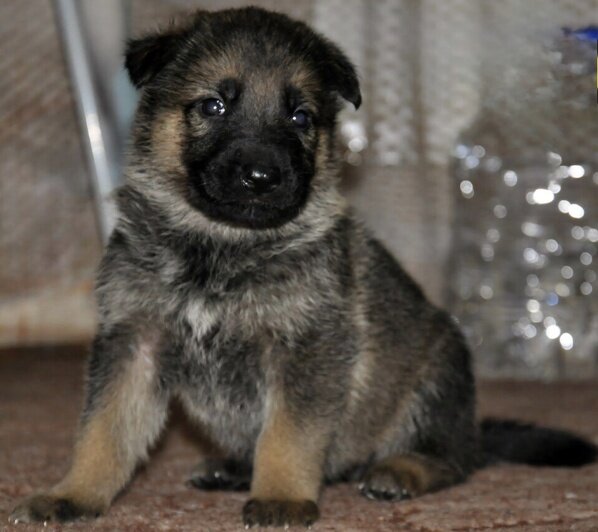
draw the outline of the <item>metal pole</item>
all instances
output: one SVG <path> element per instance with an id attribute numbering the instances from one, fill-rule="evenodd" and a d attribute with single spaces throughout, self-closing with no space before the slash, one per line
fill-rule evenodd
<path id="1" fill-rule="evenodd" d="M 54 0 L 55 13 L 63 43 L 65 56 L 71 78 L 72 86 L 77 105 L 83 139 L 89 163 L 99 231 L 103 242 L 106 243 L 116 221 L 116 209 L 109 195 L 120 182 L 118 134 L 112 121 L 100 104 L 100 89 L 94 82 L 94 72 L 87 40 L 84 34 L 80 2 L 76 0 Z"/>

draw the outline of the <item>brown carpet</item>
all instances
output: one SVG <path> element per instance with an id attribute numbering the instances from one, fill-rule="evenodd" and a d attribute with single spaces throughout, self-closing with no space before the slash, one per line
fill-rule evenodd
<path id="1" fill-rule="evenodd" d="M 353 485 L 341 485 L 325 489 L 321 503 L 323 518 L 313 528 L 320 531 L 441 531 L 503 529 L 519 531 L 598 531 L 598 464 L 576 470 L 531 468 L 522 466 L 493 467 L 476 473 L 466 484 L 412 501 L 396 503 L 371 502 L 359 496 Z M 67 465 L 81 399 L 82 379 L 82 360 L 78 349 L 24 350 L 0 353 L 0 530 L 40 530 L 40 525 L 7 526 L 7 514 L 17 500 L 59 479 Z M 177 416 L 146 467 L 140 470 L 129 487 L 116 501 L 107 515 L 97 520 L 60 526 L 49 524 L 45 530 L 126 531 L 225 531 L 242 530 L 240 514 L 246 493 L 206 493 L 187 487 L 184 480 L 197 458 L 193 442 L 183 421 Z M 598 442 L 598 386 L 596 382 L 550 384 L 500 382 L 480 385 L 480 411 L 482 415 L 508 416 L 575 430 Z"/>

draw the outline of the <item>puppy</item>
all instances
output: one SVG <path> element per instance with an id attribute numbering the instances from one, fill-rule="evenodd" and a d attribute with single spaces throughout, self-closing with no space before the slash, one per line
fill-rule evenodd
<path id="1" fill-rule="evenodd" d="M 317 503 L 323 480 L 359 479 L 361 493 L 372 499 L 407 499 L 460 482 L 490 458 L 581 464 L 594 458 L 595 447 L 570 435 L 510 423 L 486 422 L 482 439 L 474 418 L 475 393 L 469 351 L 451 317 L 428 302 L 422 292 L 384 248 L 356 221 L 338 190 L 338 161 L 335 145 L 335 122 L 342 98 L 358 108 L 361 98 L 356 70 L 336 46 L 298 21 L 256 8 L 211 12 L 199 12 L 189 25 L 130 42 L 125 60 L 131 78 L 141 92 L 126 171 L 126 183 L 117 194 L 120 217 L 101 264 L 96 285 L 100 324 L 89 361 L 86 400 L 70 471 L 56 486 L 21 503 L 10 517 L 12 521 L 61 521 L 104 513 L 162 430 L 170 398 L 177 398 L 218 447 L 196 467 L 192 482 L 200 488 L 251 488 L 251 495 L 242 512 L 245 525 L 310 525 L 320 516 Z"/>

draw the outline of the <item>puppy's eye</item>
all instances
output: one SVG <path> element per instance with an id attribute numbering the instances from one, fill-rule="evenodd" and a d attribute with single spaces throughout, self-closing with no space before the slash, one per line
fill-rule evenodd
<path id="1" fill-rule="evenodd" d="M 205 116 L 220 116 L 226 113 L 226 106 L 220 99 L 212 98 L 201 101 L 200 107 L 201 113 Z"/>
<path id="2" fill-rule="evenodd" d="M 291 118 L 292 121 L 295 126 L 300 129 L 306 129 L 309 125 L 309 116 L 307 112 L 302 110 L 298 110 L 294 112 Z"/>

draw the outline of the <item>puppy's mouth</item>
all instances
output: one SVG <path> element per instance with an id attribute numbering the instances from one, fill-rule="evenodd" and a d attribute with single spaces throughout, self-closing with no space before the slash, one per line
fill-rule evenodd
<path id="1" fill-rule="evenodd" d="M 216 181 L 207 181 L 204 179 L 192 184 L 199 194 L 205 196 L 206 200 L 216 204 L 241 207 L 246 206 L 262 206 L 281 210 L 294 203 L 298 190 L 294 183 L 285 186 L 268 193 L 256 194 L 251 191 L 251 188 L 243 184 L 239 187 L 233 185 L 223 186 Z"/>
<path id="2" fill-rule="evenodd" d="M 257 198 L 251 198 L 229 199 L 224 198 L 222 199 L 211 197 L 210 200 L 221 203 L 222 205 L 226 205 L 235 206 L 235 205 L 260 206 L 275 208 L 278 208 L 280 205 L 273 201 L 267 199 Z"/>
<path id="3" fill-rule="evenodd" d="M 194 179 L 190 179 L 188 201 L 192 207 L 198 210 L 211 219 L 231 226 L 255 229 L 268 229 L 280 227 L 298 216 L 306 202 L 309 190 L 307 185 L 302 186 L 300 179 L 293 182 L 286 182 L 275 190 L 268 193 L 255 194 L 236 183 L 232 185 L 222 186 L 223 180 L 207 180 L 199 176 Z"/>

